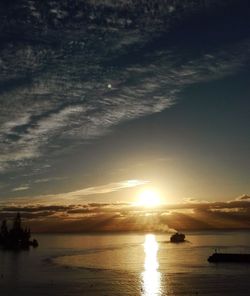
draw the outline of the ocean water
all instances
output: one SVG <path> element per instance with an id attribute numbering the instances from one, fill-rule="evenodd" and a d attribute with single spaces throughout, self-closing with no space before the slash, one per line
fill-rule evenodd
<path id="1" fill-rule="evenodd" d="M 0 251 L 0 295 L 9 296 L 25 295 L 30 296 L 50 295 L 57 296 L 104 295 L 108 296 L 131 295 L 149 296 L 174 295 L 250 295 L 250 264 L 212 264 L 207 262 L 207 258 L 217 249 L 224 252 L 250 252 L 250 232 L 203 232 L 187 234 L 187 242 L 180 244 L 169 244 L 169 234 L 163 235 L 147 234 L 77 235 L 73 234 L 35 235 L 40 244 L 39 248 L 20 252 Z"/>

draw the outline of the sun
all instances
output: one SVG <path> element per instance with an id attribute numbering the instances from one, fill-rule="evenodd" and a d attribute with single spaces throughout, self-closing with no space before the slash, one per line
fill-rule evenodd
<path id="1" fill-rule="evenodd" d="M 160 198 L 159 193 L 153 190 L 147 189 L 139 193 L 138 200 L 137 204 L 141 206 L 148 207 L 155 207 L 159 205 L 160 205 L 161 201 Z"/>

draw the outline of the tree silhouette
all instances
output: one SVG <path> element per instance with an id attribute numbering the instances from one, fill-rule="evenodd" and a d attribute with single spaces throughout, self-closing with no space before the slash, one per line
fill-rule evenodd
<path id="1" fill-rule="evenodd" d="M 20 212 L 19 214 L 18 212 L 15 218 L 14 217 L 12 229 L 8 230 L 6 219 L 2 221 L 0 236 L 0 245 L 7 249 L 25 249 L 29 248 L 29 246 L 37 247 L 39 243 L 35 240 L 31 241 L 30 239 L 31 235 L 30 229 L 26 227 L 25 229 L 22 228 L 22 224 Z"/>

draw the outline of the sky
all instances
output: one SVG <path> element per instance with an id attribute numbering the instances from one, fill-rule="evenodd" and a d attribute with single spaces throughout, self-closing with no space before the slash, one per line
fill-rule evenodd
<path id="1" fill-rule="evenodd" d="M 249 156 L 250 146 L 249 128 L 250 124 L 250 18 L 247 0 L 161 0 L 135 0 L 37 1 L 1 1 L 0 12 L 2 23 L 0 30 L 0 181 L 0 218 L 11 217 L 12 213 L 20 210 L 37 231 L 65 229 L 65 231 L 140 230 L 234 228 L 249 228 L 250 160 Z M 164 205 L 159 209 L 146 209 L 129 204 L 136 201 L 140 192 L 147 189 L 157 191 Z"/>

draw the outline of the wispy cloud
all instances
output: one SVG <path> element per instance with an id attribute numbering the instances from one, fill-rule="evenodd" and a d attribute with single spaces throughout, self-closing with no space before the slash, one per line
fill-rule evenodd
<path id="1" fill-rule="evenodd" d="M 29 189 L 31 187 L 27 186 L 19 186 L 21 187 L 17 187 L 11 190 L 14 192 L 19 191 L 24 191 Z"/>
<path id="2" fill-rule="evenodd" d="M 39 203 L 46 204 L 57 204 L 59 203 L 68 204 L 80 202 L 84 202 L 84 197 L 92 195 L 100 195 L 115 192 L 122 190 L 144 185 L 149 183 L 149 181 L 143 180 L 124 180 L 124 181 L 109 183 L 104 185 L 89 187 L 74 191 L 55 194 L 42 195 L 34 197 L 26 197 L 18 198 L 11 199 L 13 203 L 22 204 L 28 203 L 29 204 L 35 204 Z M 30 188 L 27 186 L 24 186 L 13 189 L 13 191 L 24 191 Z"/>
<path id="3" fill-rule="evenodd" d="M 50 178 L 45 178 L 37 179 L 33 181 L 35 184 L 42 183 L 48 183 L 54 181 L 59 181 L 67 179 L 67 177 L 52 177 Z"/>
<path id="4" fill-rule="evenodd" d="M 63 194 L 53 195 L 53 199 L 62 198 L 64 198 L 66 201 L 73 200 L 81 199 L 81 197 L 92 195 L 101 194 L 105 194 L 118 191 L 129 188 L 131 188 L 143 185 L 149 183 L 148 181 L 140 180 L 126 180 L 124 181 L 111 183 L 99 186 L 90 187 L 79 190 L 66 193 Z"/>
<path id="5" fill-rule="evenodd" d="M 243 201 L 250 201 L 250 195 L 244 194 L 240 196 L 236 199 L 238 200 Z"/>

